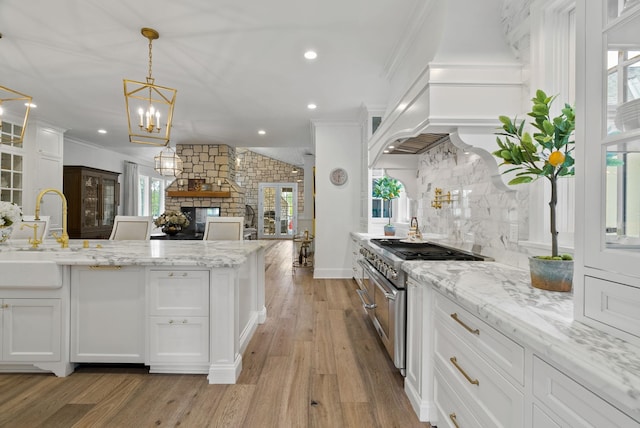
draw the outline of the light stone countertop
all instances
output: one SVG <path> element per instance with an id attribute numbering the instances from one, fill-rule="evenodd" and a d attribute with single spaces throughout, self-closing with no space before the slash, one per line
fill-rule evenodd
<path id="1" fill-rule="evenodd" d="M 0 261 L 25 260 L 50 260 L 60 265 L 140 265 L 163 266 L 197 266 L 213 268 L 228 267 L 236 267 L 244 263 L 250 254 L 271 245 L 273 241 L 257 240 L 231 241 L 164 240 L 132 241 L 88 240 L 89 248 L 83 248 L 84 240 L 70 240 L 68 249 L 63 249 L 52 239 L 44 243 L 37 249 L 33 249 L 24 241 L 6 242 L 0 246 Z"/>
<path id="2" fill-rule="evenodd" d="M 404 261 L 402 267 L 410 276 L 422 283 L 428 283 L 489 324 L 516 340 L 556 366 L 561 365 L 564 372 L 609 401 L 620 403 L 638 419 L 640 415 L 640 348 L 604 332 L 573 320 L 573 297 L 571 293 L 550 292 L 533 288 L 530 284 L 529 271 L 494 262 Z"/>

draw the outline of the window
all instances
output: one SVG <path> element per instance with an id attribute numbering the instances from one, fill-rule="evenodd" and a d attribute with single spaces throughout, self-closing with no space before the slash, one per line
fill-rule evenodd
<path id="1" fill-rule="evenodd" d="M 19 137 L 21 132 L 21 127 L 6 121 L 1 121 L 1 128 L 0 161 L 0 200 L 5 201 L 12 202 L 22 207 L 23 185 L 23 169 L 24 153 L 22 143 L 11 143 L 12 138 Z"/>
<path id="2" fill-rule="evenodd" d="M 138 198 L 139 202 L 138 210 L 138 215 L 157 217 L 165 210 L 165 188 L 171 184 L 172 180 L 168 180 L 141 175 L 139 175 L 139 184 L 138 188 L 139 192 Z"/>
<path id="3" fill-rule="evenodd" d="M 407 196 L 406 191 L 404 188 L 404 183 L 400 182 L 403 184 L 403 189 L 400 193 L 399 197 L 390 201 L 388 199 L 387 201 L 371 196 L 371 213 L 370 217 L 374 220 L 379 219 L 389 219 L 390 216 L 394 222 L 407 223 L 409 222 L 409 206 L 410 200 Z M 372 190 L 376 180 L 384 176 L 386 172 L 382 169 L 374 169 L 372 172 L 371 186 Z"/>

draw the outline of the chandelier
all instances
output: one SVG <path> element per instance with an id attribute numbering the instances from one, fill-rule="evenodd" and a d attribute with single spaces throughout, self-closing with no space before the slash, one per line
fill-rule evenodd
<path id="1" fill-rule="evenodd" d="M 159 173 L 164 176 L 171 176 L 176 177 L 183 172 L 183 162 L 173 149 L 169 145 L 158 154 L 154 157 L 155 165 L 154 169 Z"/>
<path id="2" fill-rule="evenodd" d="M 177 90 L 161 86 L 155 85 L 152 75 L 152 41 L 159 38 L 159 34 L 156 30 L 149 28 L 141 28 L 141 34 L 149 40 L 148 47 L 149 52 L 148 73 L 146 83 L 142 82 L 123 79 L 127 113 L 128 117 L 129 138 L 131 143 L 145 144 L 157 146 L 165 146 L 169 144 L 175 100 Z"/>
<path id="3" fill-rule="evenodd" d="M 0 85 L 0 143 L 9 145 L 13 144 L 18 145 L 23 142 L 25 130 L 32 102 L 32 97 Z M 13 130 L 3 125 L 4 120 L 14 123 Z M 22 122 L 21 126 L 16 124 Z"/>

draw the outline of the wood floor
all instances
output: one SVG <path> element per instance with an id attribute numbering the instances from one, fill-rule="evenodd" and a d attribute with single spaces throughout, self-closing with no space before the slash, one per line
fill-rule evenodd
<path id="1" fill-rule="evenodd" d="M 208 385 L 205 375 L 174 375 L 148 374 L 144 366 L 80 366 L 71 376 L 60 378 L 46 374 L 0 374 L 0 427 L 332 427 L 429 427 L 418 421 L 403 391 L 403 378 L 394 367 L 364 315 L 355 291 L 353 280 L 314 280 L 308 269 L 299 269 L 292 276 L 291 259 L 291 241 L 279 241 L 266 252 L 266 291 L 267 321 L 258 328 L 243 357 L 243 371 L 236 385 Z"/>

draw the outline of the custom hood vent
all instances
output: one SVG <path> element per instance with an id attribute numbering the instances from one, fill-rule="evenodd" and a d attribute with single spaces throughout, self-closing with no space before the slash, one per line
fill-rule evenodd
<path id="1" fill-rule="evenodd" d="M 432 148 L 449 140 L 449 134 L 433 133 L 425 133 L 414 137 L 402 140 L 398 140 L 393 144 L 394 148 L 384 152 L 386 154 L 420 154 Z"/>

